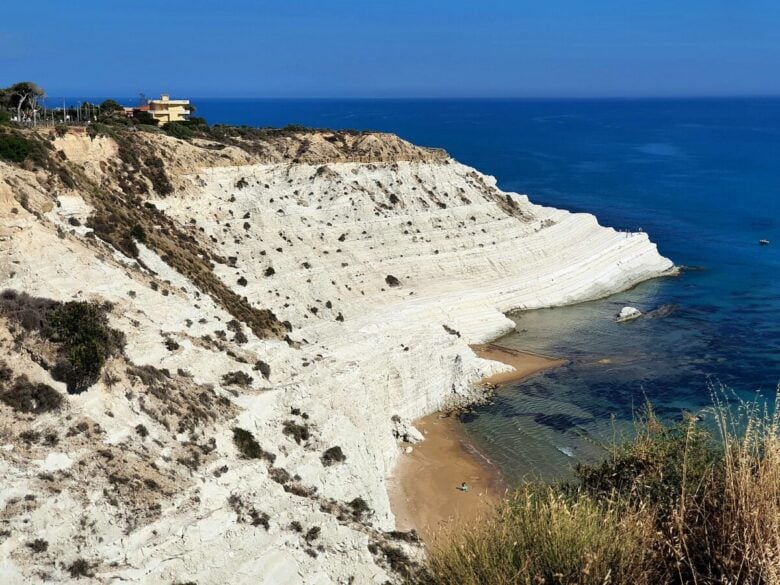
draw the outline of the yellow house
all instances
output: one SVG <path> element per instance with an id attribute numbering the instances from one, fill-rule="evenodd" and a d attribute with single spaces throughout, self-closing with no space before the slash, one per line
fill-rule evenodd
<path id="1" fill-rule="evenodd" d="M 162 94 L 160 99 L 148 100 L 148 111 L 158 121 L 160 126 L 170 122 L 174 122 L 185 121 L 189 119 L 190 109 L 190 100 L 171 100 L 169 94 Z"/>

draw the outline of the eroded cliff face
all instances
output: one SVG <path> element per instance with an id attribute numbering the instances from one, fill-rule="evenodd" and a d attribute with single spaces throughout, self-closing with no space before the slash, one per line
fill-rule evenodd
<path id="1" fill-rule="evenodd" d="M 492 179 L 451 159 L 441 151 L 418 148 L 390 135 L 314 133 L 185 142 L 154 134 L 91 138 L 75 134 L 51 139 L 67 177 L 52 176 L 54 171 L 0 164 L 0 288 L 56 301 L 108 302 L 108 324 L 125 337 L 124 349 L 107 357 L 99 381 L 80 394 L 67 394 L 65 384 L 54 380 L 49 356 L 62 341 L 0 309 L 0 391 L 8 393 L 19 378 L 55 389 L 64 399 L 57 408 L 25 410 L 0 401 L 0 577 L 4 583 L 67 581 L 82 571 L 98 583 L 379 583 L 400 578 L 417 548 L 395 530 L 384 483 L 400 450 L 397 437 L 413 418 L 473 397 L 478 380 L 507 366 L 478 359 L 467 344 L 489 341 L 512 327 L 504 312 L 577 302 L 624 289 L 673 268 L 644 234 L 628 234 L 601 227 L 593 216 L 532 205 L 525 196 L 500 192 Z"/>

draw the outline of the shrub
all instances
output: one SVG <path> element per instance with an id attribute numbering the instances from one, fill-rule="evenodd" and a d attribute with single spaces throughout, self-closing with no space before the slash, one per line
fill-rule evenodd
<path id="1" fill-rule="evenodd" d="M 1 108 L 0 109 L 0 126 L 8 125 L 9 124 L 11 120 L 11 116 L 9 112 Z"/>
<path id="2" fill-rule="evenodd" d="M 282 431 L 284 435 L 292 437 L 298 445 L 310 438 L 308 426 L 299 424 L 292 420 L 287 420 L 283 422 L 283 429 Z"/>
<path id="3" fill-rule="evenodd" d="M 253 378 L 244 372 L 240 371 L 234 371 L 226 374 L 222 376 L 222 380 L 223 384 L 228 385 L 235 385 L 243 387 L 247 387 L 253 382 Z"/>
<path id="4" fill-rule="evenodd" d="M 146 241 L 146 234 L 144 229 L 141 225 L 136 223 L 131 228 L 129 233 L 131 237 L 135 238 L 138 242 L 145 243 Z"/>
<path id="5" fill-rule="evenodd" d="M 373 554 L 382 554 L 386 562 L 392 571 L 407 579 L 411 577 L 417 566 L 402 549 L 385 542 L 373 543 L 368 545 L 369 551 Z M 454 581 L 451 585 L 461 585 L 460 581 Z M 489 583 L 493 585 L 493 582 L 486 581 L 485 584 Z M 512 581 L 512 583 L 521 583 L 518 581 Z M 464 581 L 462 585 L 467 585 Z"/>
<path id="6" fill-rule="evenodd" d="M 9 389 L 0 393 L 0 401 L 9 406 L 14 410 L 18 412 L 38 414 L 57 410 L 62 406 L 63 396 L 53 388 L 45 384 L 30 382 L 26 376 L 20 376 Z"/>
<path id="7" fill-rule="evenodd" d="M 135 110 L 133 116 L 134 121 L 141 125 L 154 127 L 156 128 L 158 126 L 159 122 L 154 116 L 147 111 Z"/>
<path id="8" fill-rule="evenodd" d="M 312 526 L 306 533 L 304 538 L 307 543 L 311 543 L 319 538 L 321 532 L 321 528 L 317 526 Z"/>
<path id="9" fill-rule="evenodd" d="M 235 319 L 231 319 L 227 324 L 227 329 L 234 333 L 234 341 L 239 344 L 244 344 L 248 342 L 248 338 L 244 332 L 241 323 Z"/>
<path id="10" fill-rule="evenodd" d="M 124 346 L 124 337 L 122 333 L 109 327 L 107 318 L 108 306 L 81 301 L 63 303 L 6 290 L 0 296 L 0 311 L 18 323 L 25 331 L 38 331 L 41 336 L 57 346 L 59 360 L 52 370 L 52 377 L 67 384 L 68 392 L 77 393 L 84 391 L 98 380 L 103 366 L 107 358 L 120 352 Z"/>
<path id="11" fill-rule="evenodd" d="M 98 381 L 103 366 L 107 358 L 119 352 L 124 346 L 124 335 L 108 326 L 107 311 L 105 307 L 82 301 L 73 301 L 58 305 L 48 316 L 48 336 L 52 341 L 62 343 L 64 347 L 64 358 L 54 367 L 53 378 L 66 383 L 70 393 L 78 393 L 85 390 Z"/>
<path id="12" fill-rule="evenodd" d="M 284 468 L 270 467 L 268 473 L 269 473 L 269 477 L 277 483 L 283 485 L 291 481 L 292 477 Z"/>
<path id="13" fill-rule="evenodd" d="M 362 519 L 362 517 L 370 512 L 370 508 L 367 503 L 362 497 L 357 497 L 348 503 L 348 507 L 351 509 L 352 515 L 356 520 Z"/>
<path id="14" fill-rule="evenodd" d="M 242 458 L 247 459 L 263 459 L 271 463 L 275 462 L 276 457 L 273 453 L 265 452 L 249 431 L 238 427 L 233 427 L 233 441 Z"/>
<path id="15" fill-rule="evenodd" d="M 7 289 L 0 294 L 0 310 L 7 316 L 27 331 L 36 331 L 43 332 L 45 326 L 47 314 L 58 304 L 53 300 L 30 296 L 25 293 L 19 293 L 13 290 Z"/>
<path id="16" fill-rule="evenodd" d="M 174 188 L 171 183 L 165 168 L 163 160 L 155 154 L 149 154 L 145 160 L 146 170 L 146 176 L 150 181 L 155 192 L 160 196 L 166 196 L 174 193 Z"/>
<path id="17" fill-rule="evenodd" d="M 188 139 L 193 137 L 196 133 L 187 125 L 180 122 L 170 122 L 165 124 L 164 124 L 162 128 L 165 133 L 175 138 L 184 139 Z"/>
<path id="18" fill-rule="evenodd" d="M 72 578 L 89 577 L 93 577 L 92 566 L 89 562 L 82 558 L 79 558 L 72 562 L 67 568 L 68 572 Z"/>
<path id="19" fill-rule="evenodd" d="M 35 149 L 34 143 L 30 140 L 15 132 L 9 132 L 0 132 L 0 158 L 12 162 L 20 163 L 27 159 Z"/>
<path id="20" fill-rule="evenodd" d="M 323 466 L 327 467 L 333 465 L 334 463 L 338 463 L 346 461 L 346 456 L 338 445 L 333 447 L 329 448 L 322 454 L 321 459 Z"/>
<path id="21" fill-rule="evenodd" d="M 40 553 L 45 552 L 48 548 L 48 541 L 39 538 L 25 544 L 34 553 Z"/>
<path id="22" fill-rule="evenodd" d="M 6 362 L 0 359 L 0 383 L 5 382 L 11 381 L 13 376 L 13 372 Z"/>
<path id="23" fill-rule="evenodd" d="M 238 522 L 247 523 L 253 526 L 263 526 L 267 532 L 270 528 L 270 517 L 267 513 L 262 512 L 251 506 L 246 505 L 237 494 L 232 494 L 228 499 L 228 503 L 236 513 Z"/>
<path id="24" fill-rule="evenodd" d="M 259 359 L 255 364 L 253 369 L 260 372 L 264 378 L 269 379 L 270 377 L 270 366 L 265 362 Z"/>

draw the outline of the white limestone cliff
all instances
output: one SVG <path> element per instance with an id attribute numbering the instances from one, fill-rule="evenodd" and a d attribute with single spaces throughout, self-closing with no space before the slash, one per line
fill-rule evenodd
<path id="1" fill-rule="evenodd" d="M 172 195 L 144 197 L 176 225 L 227 262 L 214 264 L 215 277 L 253 306 L 268 309 L 291 326 L 292 345 L 272 337 L 261 339 L 244 327 L 245 343 L 230 332 L 231 311 L 189 277 L 174 269 L 153 246 L 139 245 L 139 264 L 91 235 L 86 224 L 96 201 L 77 189 L 44 189 L 32 173 L 0 162 L 0 287 L 56 300 L 106 300 L 112 302 L 111 325 L 127 335 L 125 356 L 108 364 L 115 378 L 103 380 L 82 394 L 68 396 L 64 412 L 21 418 L 0 404 L 0 583 L 69 582 L 68 564 L 80 557 L 93 564 L 93 583 L 279 584 L 380 583 L 396 578 L 376 543 L 395 528 L 385 484 L 400 451 L 396 435 L 409 421 L 452 403 L 469 401 L 480 378 L 508 367 L 477 358 L 467 345 L 489 341 L 512 329 L 506 311 L 564 305 L 608 295 L 673 270 L 645 233 L 627 233 L 600 226 L 594 216 L 534 205 L 525 196 L 500 192 L 492 179 L 445 156 L 407 156 L 402 148 L 396 156 L 380 156 L 372 162 L 348 162 L 328 152 L 307 163 L 235 155 L 218 163 L 205 154 L 191 167 L 166 163 L 177 190 Z M 127 363 L 167 370 L 188 388 L 206 388 L 225 403 L 196 433 L 166 428 L 138 399 L 145 385 L 127 370 Z M 0 355 L 18 373 L 66 392 L 31 356 L 15 348 L 9 319 L 0 316 Z M 95 146 L 69 135 L 57 145 L 81 163 L 92 159 L 89 176 L 101 177 L 99 161 L 84 154 L 94 147 L 108 161 L 116 150 L 102 138 Z M 275 461 L 240 459 L 232 438 L 233 427 L 249 430 Z M 133 472 L 132 492 L 107 480 L 110 462 L 96 464 L 101 448 Z M 61 432 L 57 446 L 20 441 L 20 429 Z M 158 148 L 200 153 L 197 146 L 160 138 Z M 203 454 L 199 465 L 180 465 L 181 452 L 198 446 Z M 253 379 L 245 388 L 227 384 L 224 375 L 239 370 Z M 326 466 L 322 453 L 338 445 L 347 459 Z M 286 420 L 307 429 L 308 439 L 284 433 Z M 48 541 L 48 550 L 36 555 L 25 545 L 38 537 Z M 253 511 L 267 515 L 266 526 L 241 520 Z M 350 514 L 357 497 L 365 501 L 372 512 Z M 268 378 L 252 366 L 260 359 L 270 367 Z M 65 432 L 82 421 L 88 432 Z M 315 539 L 304 537 L 312 526 L 321 530 Z M 279 481 L 280 468 L 294 479 Z M 26 193 L 28 210 L 17 202 Z M 149 432 L 139 439 L 138 424 Z"/>

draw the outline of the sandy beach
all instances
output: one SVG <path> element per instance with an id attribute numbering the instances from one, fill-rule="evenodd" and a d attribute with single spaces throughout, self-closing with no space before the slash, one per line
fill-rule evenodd
<path id="1" fill-rule="evenodd" d="M 498 469 L 469 442 L 457 417 L 436 413 L 415 421 L 415 425 L 426 437 L 425 441 L 413 446 L 412 452 L 402 454 L 389 481 L 391 504 L 399 530 L 416 529 L 428 544 L 454 524 L 472 521 L 490 509 L 490 504 L 499 500 L 507 488 Z M 486 383 L 500 384 L 523 379 L 540 372 L 564 364 L 564 360 L 512 349 L 493 344 L 470 346 L 479 357 L 502 362 L 514 367 L 515 371 L 494 375 L 482 381 Z M 457 488 L 465 481 L 470 488 L 466 493 Z"/>

